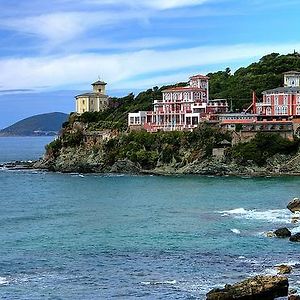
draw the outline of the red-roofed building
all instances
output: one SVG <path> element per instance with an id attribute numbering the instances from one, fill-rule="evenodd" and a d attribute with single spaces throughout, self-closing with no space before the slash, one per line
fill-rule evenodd
<path id="1" fill-rule="evenodd" d="M 264 91 L 263 94 L 263 98 L 262 102 L 255 103 L 255 110 L 257 114 L 271 118 L 290 117 L 300 117 L 300 72 L 294 71 L 291 71 L 284 73 L 284 87 L 280 87 Z"/>
<path id="2" fill-rule="evenodd" d="M 191 130 L 197 126 L 201 120 L 209 118 L 209 114 L 224 113 L 228 111 L 228 105 L 227 101 L 223 99 L 209 100 L 209 77 L 201 75 L 196 75 L 191 77 L 190 76 L 189 85 L 184 87 L 175 87 L 166 89 L 162 91 L 162 99 L 153 101 L 154 110 L 152 111 L 133 113 L 129 113 L 128 118 L 128 123 L 131 128 L 141 126 L 151 133 L 159 130 L 169 131 L 174 130 Z"/>

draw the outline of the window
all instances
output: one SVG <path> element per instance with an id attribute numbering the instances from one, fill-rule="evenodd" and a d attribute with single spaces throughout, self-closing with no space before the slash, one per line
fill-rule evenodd
<path id="1" fill-rule="evenodd" d="M 285 95 L 283 100 L 283 104 L 286 105 L 288 104 L 288 97 L 289 96 Z"/>
<path id="2" fill-rule="evenodd" d="M 269 115 L 271 115 L 271 108 L 269 106 L 266 110 L 266 114 Z"/>
<path id="3" fill-rule="evenodd" d="M 279 99 L 277 95 L 276 95 L 274 99 L 274 104 L 277 105 L 278 105 L 278 99 Z"/>
<path id="4" fill-rule="evenodd" d="M 188 100 L 189 98 L 189 93 L 185 92 L 183 94 L 183 98 L 184 100 Z"/>
<path id="5" fill-rule="evenodd" d="M 199 92 L 195 92 L 194 97 L 195 100 L 199 100 L 201 97 Z"/>
<path id="6" fill-rule="evenodd" d="M 174 93 L 173 96 L 173 100 L 176 100 L 174 101 L 179 100 L 180 96 L 180 94 L 178 93 Z"/>
<path id="7" fill-rule="evenodd" d="M 270 104 L 271 102 L 271 97 L 269 96 L 267 96 L 266 101 L 267 104 Z"/>
<path id="8" fill-rule="evenodd" d="M 169 93 L 168 93 L 164 94 L 164 96 L 165 100 L 169 101 L 171 98 L 171 94 Z"/>
<path id="9" fill-rule="evenodd" d="M 298 94 L 297 99 L 297 104 L 300 104 L 300 96 Z"/>
<path id="10" fill-rule="evenodd" d="M 296 109 L 296 114 L 299 115 L 300 115 L 300 109 L 299 105 Z"/>
<path id="11" fill-rule="evenodd" d="M 287 108 L 288 107 L 284 106 L 282 108 L 282 114 L 287 114 Z"/>

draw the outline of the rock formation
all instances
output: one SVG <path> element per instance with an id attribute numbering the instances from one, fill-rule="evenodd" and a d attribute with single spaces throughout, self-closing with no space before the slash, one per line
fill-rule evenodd
<path id="1" fill-rule="evenodd" d="M 285 227 L 281 228 L 280 228 L 274 231 L 275 236 L 281 238 L 286 238 L 291 236 L 291 233 L 289 229 Z"/>
<path id="2" fill-rule="evenodd" d="M 300 242 L 300 233 L 295 233 L 297 234 L 292 235 L 289 240 L 293 242 Z"/>
<path id="3" fill-rule="evenodd" d="M 288 280 L 286 277 L 278 276 L 256 276 L 235 284 L 233 285 L 226 285 L 224 289 L 214 289 L 210 291 L 207 295 L 207 300 L 230 300 L 234 299 L 239 300 L 273 300 L 277 297 L 283 297 L 288 296 Z"/>
<path id="4" fill-rule="evenodd" d="M 291 273 L 292 269 L 292 267 L 287 265 L 281 264 L 283 265 L 280 265 L 276 266 L 277 272 L 278 270 L 278 274 L 283 275 L 283 274 L 287 274 Z"/>
<path id="5" fill-rule="evenodd" d="M 296 213 L 294 212 L 300 211 L 300 200 L 299 198 L 295 198 L 289 202 L 287 206 L 287 207 L 291 212 Z"/>

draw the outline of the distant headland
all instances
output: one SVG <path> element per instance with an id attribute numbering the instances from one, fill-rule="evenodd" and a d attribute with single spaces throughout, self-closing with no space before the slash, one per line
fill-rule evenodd
<path id="1" fill-rule="evenodd" d="M 57 135 L 63 124 L 68 119 L 68 115 L 64 113 L 58 112 L 49 113 L 36 115 L 17 122 L 14 124 L 1 130 L 0 131 L 0 137 L 7 136 L 50 136 Z"/>

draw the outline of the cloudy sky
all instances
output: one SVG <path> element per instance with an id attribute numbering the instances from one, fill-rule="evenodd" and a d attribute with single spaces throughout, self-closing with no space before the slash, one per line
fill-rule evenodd
<path id="1" fill-rule="evenodd" d="M 299 20 L 300 0 L 125 0 L 0 0 L 0 129 L 20 119 L 34 114 L 53 111 L 61 111 L 68 112 L 74 110 L 73 96 L 78 92 L 90 89 L 90 83 L 99 78 L 108 82 L 108 91 L 110 95 L 124 95 L 131 91 L 138 91 L 149 87 L 186 80 L 190 75 L 200 73 L 204 74 L 229 67 L 233 70 L 241 66 L 245 66 L 270 52 L 290 53 L 295 50 L 300 51 L 300 25 Z"/>

